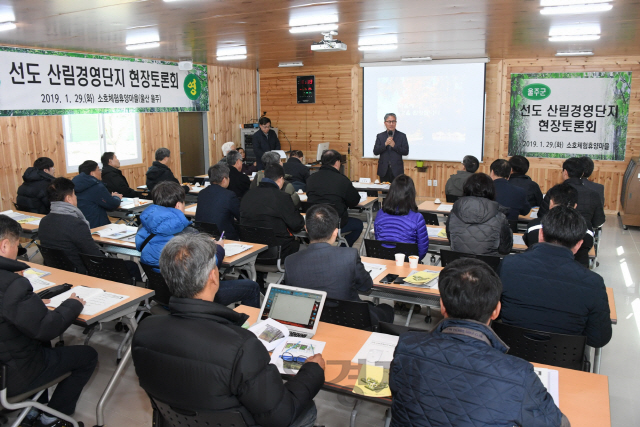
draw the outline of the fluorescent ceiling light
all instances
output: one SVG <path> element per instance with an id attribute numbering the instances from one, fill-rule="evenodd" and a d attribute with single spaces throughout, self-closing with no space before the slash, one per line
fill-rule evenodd
<path id="1" fill-rule="evenodd" d="M 600 35 L 568 35 L 564 36 L 551 36 L 548 41 L 555 42 L 559 42 L 582 41 L 594 41 L 600 39 Z"/>
<path id="2" fill-rule="evenodd" d="M 607 3 L 602 3 L 598 4 L 592 4 L 572 5 L 564 6 L 546 7 L 540 10 L 541 15 L 551 15 L 574 14 L 581 14 L 590 13 L 603 12 L 611 10 L 613 6 Z"/>
<path id="3" fill-rule="evenodd" d="M 393 50 L 397 49 L 398 46 L 395 44 L 386 44 L 382 45 L 369 45 L 359 46 L 358 49 L 360 51 L 384 51 Z"/>
<path id="4" fill-rule="evenodd" d="M 358 46 L 375 45 L 382 45 L 397 44 L 398 40 L 397 39 L 397 35 L 393 34 L 388 34 L 384 35 L 380 35 L 360 37 L 358 41 Z"/>
<path id="5" fill-rule="evenodd" d="M 568 25 L 552 27 L 549 32 L 549 36 L 590 35 L 599 35 L 601 32 L 599 24 L 577 24 L 575 25 Z"/>
<path id="6" fill-rule="evenodd" d="M 577 5 L 591 4 L 602 3 L 607 3 L 613 0 L 541 0 L 540 6 L 544 7 L 551 6 L 556 6 Z"/>
<path id="7" fill-rule="evenodd" d="M 4 22 L 0 23 L 0 31 L 4 31 L 11 30 L 16 28 L 16 24 L 14 22 L 10 22 Z"/>
<path id="8" fill-rule="evenodd" d="M 591 56 L 593 55 L 593 51 L 558 51 L 555 56 Z"/>
<path id="9" fill-rule="evenodd" d="M 312 32 L 319 33 L 329 31 L 334 31 L 338 29 L 338 24 L 315 24 L 317 25 L 299 26 L 290 28 L 289 32 L 293 34 L 298 33 L 305 33 Z"/>
<path id="10" fill-rule="evenodd" d="M 299 67 L 303 66 L 303 62 L 299 61 L 295 61 L 297 62 L 281 62 L 279 63 L 279 67 Z"/>
<path id="11" fill-rule="evenodd" d="M 218 48 L 217 51 L 217 57 L 219 58 L 225 56 L 231 56 L 246 55 L 247 53 L 246 46 L 236 46 L 234 47 L 226 47 Z"/>
<path id="12" fill-rule="evenodd" d="M 427 57 L 403 57 L 402 56 L 401 61 L 413 62 L 424 61 L 430 61 L 433 59 L 429 56 L 425 56 Z"/>
<path id="13" fill-rule="evenodd" d="M 330 15 L 312 15 L 304 16 L 296 18 L 291 18 L 289 22 L 289 27 L 295 27 L 316 25 L 323 24 L 337 24 L 339 21 L 337 14 L 332 14 Z"/>
<path id="14" fill-rule="evenodd" d="M 129 50 L 137 50 L 142 49 L 155 48 L 160 46 L 160 42 L 147 42 L 149 43 L 144 43 L 132 44 L 126 45 L 126 49 Z"/>
<path id="15" fill-rule="evenodd" d="M 247 58 L 247 55 L 227 55 L 223 56 L 217 56 L 217 60 L 219 61 L 234 60 L 242 60 Z"/>

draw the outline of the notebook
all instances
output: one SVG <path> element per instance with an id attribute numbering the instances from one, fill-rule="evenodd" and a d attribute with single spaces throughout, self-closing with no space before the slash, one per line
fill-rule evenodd
<path id="1" fill-rule="evenodd" d="M 270 284 L 263 302 L 258 318 L 259 321 L 271 318 L 286 326 L 289 331 L 290 337 L 309 338 L 313 337 L 316 333 L 322 311 L 326 298 L 326 292 L 288 286 L 277 284 Z"/>

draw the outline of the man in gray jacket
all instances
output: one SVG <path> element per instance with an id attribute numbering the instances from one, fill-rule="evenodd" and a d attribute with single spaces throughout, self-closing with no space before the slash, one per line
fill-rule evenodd
<path id="1" fill-rule="evenodd" d="M 462 165 L 462 169 L 455 174 L 450 176 L 445 186 L 445 194 L 448 196 L 463 197 L 463 189 L 464 183 L 467 179 L 470 176 L 478 170 L 479 166 L 479 162 L 477 158 L 470 155 L 468 155 L 463 158 Z"/>

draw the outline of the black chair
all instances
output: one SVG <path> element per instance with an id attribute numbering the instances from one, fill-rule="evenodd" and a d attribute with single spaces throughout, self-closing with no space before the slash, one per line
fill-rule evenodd
<path id="1" fill-rule="evenodd" d="M 512 232 L 517 233 L 518 231 L 518 220 L 508 220 L 509 224 L 509 226 Z"/>
<path id="2" fill-rule="evenodd" d="M 202 426 L 221 427 L 248 427 L 241 413 L 229 411 L 213 411 L 195 410 L 184 408 L 179 408 L 173 407 L 155 398 L 150 396 L 153 412 L 153 427 L 198 427 Z"/>
<path id="3" fill-rule="evenodd" d="M 523 328 L 494 321 L 491 326 L 495 333 L 510 347 L 508 354 L 518 357 L 533 363 L 538 363 L 576 370 L 590 371 L 590 363 L 585 357 L 586 336 L 551 333 Z"/>
<path id="4" fill-rule="evenodd" d="M 426 225 L 430 225 L 439 226 L 439 221 L 437 215 L 437 214 L 425 212 L 421 212 L 422 215 L 425 221 Z"/>
<path id="5" fill-rule="evenodd" d="M 368 303 L 363 301 L 350 301 L 327 298 L 321 316 L 320 321 L 347 327 L 364 330 L 371 331 L 376 329 L 372 323 Z"/>
<path id="6" fill-rule="evenodd" d="M 446 199 L 446 202 L 449 203 L 454 203 L 462 196 L 458 196 L 447 194 L 445 195 Z"/>
<path id="7" fill-rule="evenodd" d="M 453 251 L 449 250 L 441 249 L 440 252 L 441 260 L 441 264 L 443 268 L 449 263 L 458 259 L 465 258 L 474 258 L 483 261 L 489 265 L 496 273 L 502 258 L 498 256 L 484 255 L 479 255 Z"/>
<path id="8" fill-rule="evenodd" d="M 430 331 L 423 329 L 409 327 L 402 325 L 397 325 L 392 323 L 384 322 L 380 321 L 378 325 L 378 332 L 381 333 L 390 335 L 399 336 L 406 332 L 422 332 L 427 333 Z"/>
<path id="9" fill-rule="evenodd" d="M 147 278 L 146 284 L 148 289 L 155 291 L 155 294 L 152 298 L 152 300 L 163 306 L 168 306 L 170 297 L 172 295 L 161 273 L 154 271 L 154 267 L 141 263 L 140 264 Z"/>
<path id="10" fill-rule="evenodd" d="M 365 247 L 368 258 L 369 257 L 391 260 L 395 260 L 395 253 L 402 253 L 407 256 L 419 256 L 419 252 L 417 244 L 383 241 L 364 239 Z"/>
<path id="11" fill-rule="evenodd" d="M 135 281 L 126 265 L 125 260 L 114 258 L 81 254 L 80 255 L 81 259 L 87 271 L 87 274 L 94 277 L 135 286 Z"/>
<path id="12" fill-rule="evenodd" d="M 217 239 L 221 238 L 221 233 L 218 227 L 215 223 L 199 222 L 194 222 L 193 226 L 199 231 L 203 233 L 206 233 Z"/>
<path id="13" fill-rule="evenodd" d="M 37 243 L 37 246 L 43 257 L 44 265 L 50 267 L 72 272 L 78 272 L 76 267 L 63 250 L 49 248 Z"/>
<path id="14" fill-rule="evenodd" d="M 35 408 L 45 413 L 65 420 L 72 424 L 74 427 L 78 427 L 77 422 L 69 416 L 61 413 L 41 403 L 37 402 L 38 398 L 49 388 L 54 386 L 70 376 L 71 371 L 35 389 L 10 397 L 7 394 L 7 366 L 3 364 L 0 369 L 0 409 L 4 409 L 12 411 L 17 410 L 21 410 L 20 414 L 10 427 L 18 427 L 32 408 Z"/>
<path id="15" fill-rule="evenodd" d="M 281 246 L 273 244 L 276 239 L 273 229 L 260 227 L 247 226 L 239 225 L 240 240 L 247 242 L 267 245 L 268 249 L 260 253 L 257 257 L 255 267 L 257 271 L 269 273 L 269 272 L 280 273 L 282 277 L 275 283 L 280 283 L 284 277 L 284 267 L 281 255 L 282 250 Z"/>
<path id="16" fill-rule="evenodd" d="M 182 176 L 182 183 L 185 184 L 195 184 L 196 182 L 196 178 L 193 176 Z"/>

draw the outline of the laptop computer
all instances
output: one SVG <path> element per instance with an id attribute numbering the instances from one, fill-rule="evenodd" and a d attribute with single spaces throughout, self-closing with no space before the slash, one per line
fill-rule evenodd
<path id="1" fill-rule="evenodd" d="M 271 318 L 286 326 L 290 333 L 290 336 L 304 338 L 312 338 L 316 332 L 327 295 L 327 292 L 276 284 L 270 284 L 263 302 L 258 318 L 259 321 Z"/>

